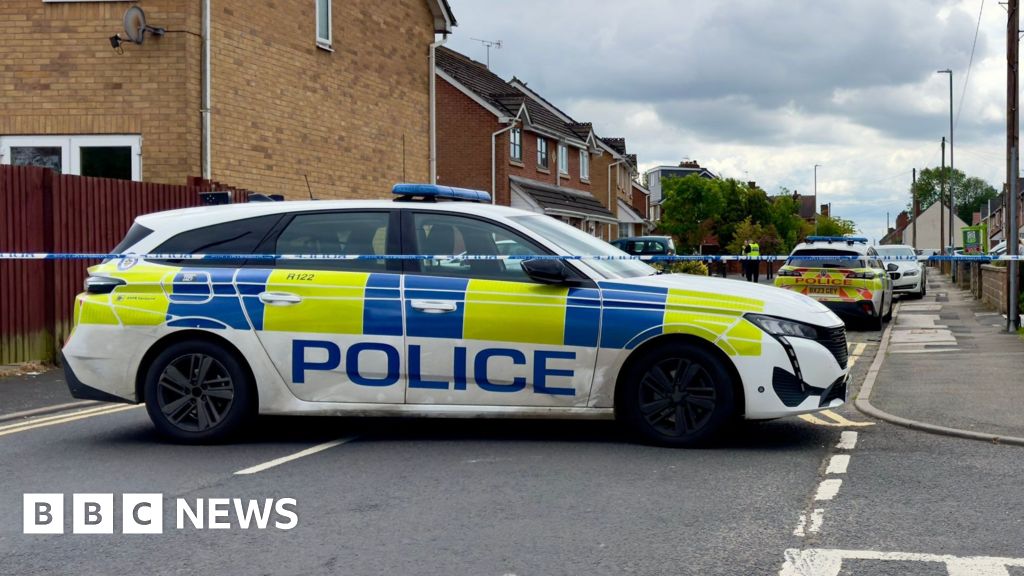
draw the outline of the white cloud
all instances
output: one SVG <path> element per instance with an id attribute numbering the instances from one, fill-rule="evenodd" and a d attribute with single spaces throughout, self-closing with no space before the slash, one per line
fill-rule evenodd
<path id="1" fill-rule="evenodd" d="M 985 7 L 968 87 L 961 100 L 981 0 L 861 0 L 843 3 L 812 0 L 742 0 L 727 3 L 698 0 L 614 2 L 603 0 L 528 0 L 489 2 L 450 0 L 460 24 L 448 45 L 480 61 L 486 57 L 482 46 L 470 38 L 502 39 L 504 48 L 490 51 L 493 70 L 507 79 L 515 75 L 579 120 L 593 122 L 599 135 L 625 137 L 630 151 L 638 154 L 641 168 L 693 159 L 724 176 L 756 181 L 772 194 L 782 187 L 809 193 L 813 190 L 813 166 L 818 163 L 819 202 L 831 202 L 834 214 L 855 220 L 864 234 L 876 239 L 884 234 L 886 211 L 892 221 L 907 203 L 911 169 L 940 165 L 939 139 L 948 133 L 948 78 L 934 71 L 950 66 L 954 71 L 954 101 L 960 109 L 956 132 L 956 166 L 999 187 L 1005 175 L 1005 12 L 990 4 Z"/>

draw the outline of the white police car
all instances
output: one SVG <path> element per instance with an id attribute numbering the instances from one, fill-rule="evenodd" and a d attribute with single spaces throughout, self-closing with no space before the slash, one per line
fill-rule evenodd
<path id="1" fill-rule="evenodd" d="M 157 429 L 187 443 L 217 441 L 235 433 L 256 414 L 387 415 L 470 417 L 619 418 L 644 440 L 667 445 L 689 445 L 705 441 L 735 417 L 766 419 L 836 407 L 845 400 L 848 372 L 844 324 L 824 306 L 804 296 L 759 285 L 687 275 L 663 275 L 605 243 L 546 215 L 491 205 L 486 193 L 428 185 L 396 185 L 397 201 L 341 201 L 252 203 L 179 210 L 140 216 L 115 252 L 136 255 L 95 265 L 75 303 L 76 326 L 62 353 L 68 384 L 74 397 L 145 404 Z M 273 255 L 364 255 L 358 259 L 291 259 Z M 232 255 L 236 258 L 187 260 L 184 254 Z M 478 202 L 440 202 L 444 197 Z"/>

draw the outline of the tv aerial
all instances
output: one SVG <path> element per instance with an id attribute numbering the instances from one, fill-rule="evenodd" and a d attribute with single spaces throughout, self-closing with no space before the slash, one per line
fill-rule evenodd
<path id="1" fill-rule="evenodd" d="M 486 48 L 486 65 L 489 70 L 489 59 L 490 49 L 493 47 L 497 49 L 502 49 L 502 40 L 494 40 L 496 41 L 474 38 L 470 39 L 482 43 Z"/>
<path id="2" fill-rule="evenodd" d="M 147 23 L 145 14 L 142 8 L 138 6 L 132 6 L 126 10 L 123 19 L 124 34 L 127 38 L 122 38 L 120 34 L 116 34 L 110 38 L 111 46 L 116 50 L 122 50 L 121 44 L 126 40 L 139 45 L 143 44 L 147 33 L 156 36 L 163 36 L 167 31 L 165 28 L 152 26 Z"/>

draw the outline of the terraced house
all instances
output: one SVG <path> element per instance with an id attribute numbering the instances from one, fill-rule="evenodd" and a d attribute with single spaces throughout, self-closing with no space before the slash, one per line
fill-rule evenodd
<path id="1" fill-rule="evenodd" d="M 578 122 L 516 78 L 506 82 L 482 64 L 443 46 L 437 50 L 438 183 L 488 190 L 496 202 L 553 216 L 602 238 L 613 239 L 619 236 L 619 198 L 630 197 L 636 159 L 626 153 L 624 140 L 598 138 L 591 123 Z"/>
<path id="2" fill-rule="evenodd" d="M 203 176 L 252 190 L 295 197 L 380 197 L 398 180 L 428 181 L 431 175 L 431 55 L 438 34 L 449 34 L 456 22 L 446 0 L 59 0 L 3 0 L 0 9 L 0 163 L 45 165 L 65 173 L 183 184 L 188 176 Z M 147 26 L 141 33 L 142 44 L 132 42 L 132 30 L 140 24 L 140 8 Z"/>

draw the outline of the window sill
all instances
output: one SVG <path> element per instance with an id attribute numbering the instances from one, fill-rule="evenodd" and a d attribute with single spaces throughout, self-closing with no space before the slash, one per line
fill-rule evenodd
<path id="1" fill-rule="evenodd" d="M 550 174 L 550 169 L 542 167 L 538 165 L 536 169 L 538 173 Z"/>
<path id="2" fill-rule="evenodd" d="M 334 51 L 331 44 L 322 41 L 317 39 L 316 46 L 320 49 L 329 52 L 333 53 Z"/>
<path id="3" fill-rule="evenodd" d="M 521 161 L 513 159 L 509 159 L 509 164 L 513 165 L 518 167 L 525 168 L 525 164 Z"/>
<path id="4" fill-rule="evenodd" d="M 565 178 L 569 178 L 570 176 L 571 175 L 567 172 L 559 170 L 559 173 L 558 171 L 559 176 Z"/>
<path id="5" fill-rule="evenodd" d="M 589 178 L 585 178 L 581 177 L 580 180 L 580 182 L 586 184 L 590 184 L 590 182 Z"/>

